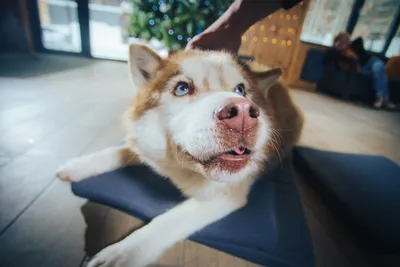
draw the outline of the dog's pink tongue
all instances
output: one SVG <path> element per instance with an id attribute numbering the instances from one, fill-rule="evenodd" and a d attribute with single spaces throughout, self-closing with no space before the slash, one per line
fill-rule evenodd
<path id="1" fill-rule="evenodd" d="M 242 147 L 238 147 L 234 149 L 234 152 L 238 154 L 239 155 L 240 155 L 244 154 L 245 150 L 246 149 Z"/>

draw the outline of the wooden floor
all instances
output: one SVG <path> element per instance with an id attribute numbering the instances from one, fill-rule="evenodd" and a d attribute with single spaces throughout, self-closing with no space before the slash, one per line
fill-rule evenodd
<path id="1" fill-rule="evenodd" d="M 72 195 L 69 185 L 55 179 L 54 172 L 58 165 L 70 158 L 98 150 L 117 143 L 123 135 L 120 125 L 120 116 L 130 99 L 131 93 L 125 63 L 97 61 L 95 63 L 45 75 L 26 78 L 0 78 L 0 267 L 15 267 L 80 266 L 85 258 L 85 251 L 91 254 L 122 237 L 140 225 L 139 221 L 118 211 L 80 199 Z M 293 90 L 296 101 L 306 113 L 307 122 L 301 143 L 309 146 L 339 151 L 384 155 L 400 163 L 400 115 L 352 105 L 314 94 Z M 318 197 L 301 178 L 301 193 L 316 252 L 317 266 L 372 266 L 366 256 L 344 235 L 336 224 L 332 227 L 331 215 L 320 206 Z M 227 267 L 250 267 L 255 265 L 189 241 L 184 241 L 170 250 L 158 263 L 162 266 L 206 267 L 210 266 Z M 86 230 L 86 224 L 93 225 Z"/>

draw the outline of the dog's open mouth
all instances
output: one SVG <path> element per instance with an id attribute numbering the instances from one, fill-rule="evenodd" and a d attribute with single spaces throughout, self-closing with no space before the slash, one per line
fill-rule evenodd
<path id="1" fill-rule="evenodd" d="M 241 146 L 237 147 L 236 147 L 231 150 L 228 151 L 217 156 L 214 158 L 219 158 L 227 160 L 241 160 L 248 159 L 250 154 L 251 154 L 251 150 L 245 147 Z"/>
<path id="2" fill-rule="evenodd" d="M 210 159 L 204 162 L 200 162 L 205 168 L 209 169 L 220 169 L 221 171 L 236 172 L 240 170 L 246 166 L 250 159 L 252 151 L 244 146 L 239 146 L 224 152 L 216 155 Z"/>
<path id="3" fill-rule="evenodd" d="M 219 153 L 212 156 L 206 160 L 200 160 L 192 155 L 186 151 L 186 155 L 190 157 L 191 159 L 196 161 L 201 164 L 204 168 L 209 169 L 219 169 L 225 171 L 232 172 L 236 172 L 240 170 L 245 167 L 250 160 L 253 152 L 252 150 L 246 147 L 242 146 L 237 146 L 223 152 Z"/>

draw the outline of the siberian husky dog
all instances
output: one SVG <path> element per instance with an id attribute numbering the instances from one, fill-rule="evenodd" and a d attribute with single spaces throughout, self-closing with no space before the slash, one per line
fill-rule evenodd
<path id="1" fill-rule="evenodd" d="M 96 255 L 89 263 L 89 267 L 142 267 L 154 262 L 170 247 L 197 231 L 237 210 L 245 205 L 249 190 L 261 171 L 267 171 L 278 165 L 282 157 L 287 157 L 299 138 L 303 124 L 303 116 L 293 102 L 287 88 L 278 80 L 282 73 L 282 69 L 264 69 L 259 66 L 253 67 L 249 64 L 242 64 L 229 54 L 224 52 L 192 50 L 182 51 L 167 59 L 162 58 L 152 50 L 143 45 L 131 45 L 129 49 L 129 69 L 134 92 L 134 99 L 125 116 L 126 130 L 126 141 L 124 145 L 111 147 L 96 153 L 73 159 L 61 166 L 57 172 L 57 176 L 64 181 L 74 182 L 128 165 L 145 164 L 161 175 L 167 177 L 188 198 L 183 203 L 156 217 L 149 223 L 122 240 L 106 248 Z"/>

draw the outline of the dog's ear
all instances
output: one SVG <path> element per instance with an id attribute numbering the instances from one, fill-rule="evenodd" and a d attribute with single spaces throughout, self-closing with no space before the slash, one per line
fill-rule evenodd
<path id="1" fill-rule="evenodd" d="M 134 44 L 129 45 L 129 68 L 130 72 L 131 80 L 137 90 L 145 85 L 146 85 L 160 67 L 162 63 L 163 59 L 155 52 L 146 46 L 142 45 Z"/>
<path id="2" fill-rule="evenodd" d="M 275 68 L 262 72 L 256 72 L 254 73 L 257 78 L 258 85 L 262 90 L 266 90 L 270 88 L 281 76 L 283 74 L 283 70 L 280 68 Z"/>
<path id="3" fill-rule="evenodd" d="M 271 86 L 278 80 L 283 73 L 283 70 L 280 68 L 270 68 L 264 65 L 259 64 L 249 57 L 238 57 L 237 61 L 241 68 L 249 74 L 263 92 L 266 93 Z"/>
<path id="4" fill-rule="evenodd" d="M 280 78 L 284 71 L 280 68 L 274 68 L 269 70 L 260 72 L 256 72 L 252 71 L 252 75 L 256 82 L 258 86 L 262 92 L 267 93 L 268 89 Z"/>

